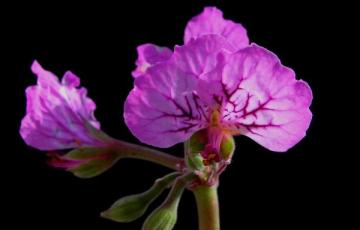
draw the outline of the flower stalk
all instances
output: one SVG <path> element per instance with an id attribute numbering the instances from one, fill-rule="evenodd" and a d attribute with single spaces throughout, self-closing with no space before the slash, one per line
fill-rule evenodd
<path id="1" fill-rule="evenodd" d="M 199 230 L 220 230 L 220 222 L 219 207 L 217 191 L 217 185 L 212 186 L 200 186 L 194 189 L 193 192 L 195 196 L 198 212 Z"/>
<path id="2" fill-rule="evenodd" d="M 169 154 L 153 149 L 147 147 L 134 144 L 123 141 L 118 140 L 114 140 L 114 142 L 109 147 L 118 154 L 120 158 L 133 158 L 137 159 L 146 160 L 166 167 L 174 170 L 181 171 L 184 167 L 185 164 L 183 159 L 178 157 L 173 156 Z"/>

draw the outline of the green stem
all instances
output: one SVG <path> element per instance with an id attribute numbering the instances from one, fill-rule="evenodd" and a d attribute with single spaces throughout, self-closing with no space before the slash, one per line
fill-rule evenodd
<path id="1" fill-rule="evenodd" d="M 142 146 L 122 141 L 118 140 L 114 140 L 112 144 L 111 143 L 111 148 L 118 154 L 120 158 L 132 158 L 145 160 L 156 163 L 163 166 L 168 167 L 168 168 L 181 171 L 184 166 L 184 159 L 177 157 L 171 155 L 157 150 Z"/>
<path id="2" fill-rule="evenodd" d="M 193 190 L 195 197 L 197 205 L 198 212 L 199 226 L 199 230 L 220 230 L 220 225 L 219 208 L 217 190 L 217 185 L 209 187 L 210 186 L 200 186 L 196 188 Z"/>

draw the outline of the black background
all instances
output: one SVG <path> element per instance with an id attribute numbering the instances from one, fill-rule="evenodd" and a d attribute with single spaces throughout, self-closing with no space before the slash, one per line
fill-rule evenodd
<path id="1" fill-rule="evenodd" d="M 338 4 L 318 6 L 302 2 L 284 4 L 232 1 L 183 1 L 162 3 L 151 1 L 144 3 L 136 1 L 129 4 L 124 2 L 119 4 L 84 3 L 22 4 L 11 6 L 11 11 L 5 20 L 7 40 L 4 44 L 10 52 L 7 58 L 11 71 L 9 77 L 12 81 L 8 96 L 12 100 L 3 100 L 11 112 L 10 138 L 3 162 L 6 176 L 6 189 L 10 194 L 4 198 L 11 203 L 6 209 L 8 220 L 14 228 L 18 226 L 56 228 L 133 229 L 140 229 L 144 218 L 129 224 L 114 223 L 99 217 L 99 213 L 110 206 L 115 200 L 122 196 L 143 191 L 150 187 L 153 181 L 170 171 L 154 164 L 133 160 L 123 160 L 109 171 L 96 178 L 83 180 L 63 171 L 54 169 L 46 165 L 45 153 L 27 147 L 18 134 L 20 122 L 25 113 L 25 88 L 35 83 L 35 77 L 30 70 L 31 63 L 35 58 L 47 69 L 61 76 L 67 70 L 71 70 L 81 78 L 81 84 L 87 88 L 90 96 L 97 104 L 96 117 L 101 123 L 103 130 L 114 137 L 139 144 L 125 126 L 122 115 L 124 101 L 134 82 L 130 74 L 134 68 L 137 44 L 151 43 L 171 47 L 182 43 L 183 33 L 187 21 L 193 16 L 201 12 L 204 6 L 215 5 L 223 11 L 226 18 L 242 23 L 247 30 L 250 40 L 276 53 L 284 64 L 294 69 L 298 77 L 308 82 L 313 90 L 314 98 L 311 108 L 314 115 L 308 134 L 301 142 L 285 154 L 270 152 L 246 137 L 237 137 L 237 149 L 231 165 L 221 177 L 219 192 L 222 229 L 255 229 L 261 226 L 272 228 L 284 227 L 290 229 L 300 226 L 308 228 L 337 222 L 343 210 L 337 208 L 338 200 L 334 198 L 335 182 L 341 167 L 340 161 L 334 163 L 339 154 L 333 138 L 336 126 L 333 122 L 335 110 L 329 108 L 340 100 L 332 93 L 337 78 L 335 53 L 341 51 L 340 34 L 347 31 L 337 16 L 345 12 Z M 178 222 L 175 229 L 197 229 L 196 207 L 191 193 L 186 191 L 180 204 Z M 183 148 L 179 145 L 166 151 L 181 156 Z M 163 196 L 155 204 L 161 203 Z M 343 147 L 339 151 L 346 152 Z"/>

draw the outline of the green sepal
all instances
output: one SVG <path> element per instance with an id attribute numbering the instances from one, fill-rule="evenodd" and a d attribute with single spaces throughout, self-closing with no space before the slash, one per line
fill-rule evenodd
<path id="1" fill-rule="evenodd" d="M 200 130 L 191 136 L 191 138 L 185 142 L 184 146 L 185 148 L 185 158 L 187 166 L 191 169 L 196 171 L 197 170 L 202 170 L 204 169 L 203 158 L 201 157 L 200 152 L 204 149 L 207 142 L 207 134 L 206 130 Z"/>
<path id="2" fill-rule="evenodd" d="M 74 149 L 67 154 L 62 158 L 69 160 L 77 160 L 80 162 L 76 166 L 66 169 L 71 172 L 76 176 L 80 178 L 91 178 L 97 176 L 101 174 L 113 166 L 120 158 L 120 156 L 107 147 L 81 147 L 83 148 Z"/>
<path id="3" fill-rule="evenodd" d="M 205 166 L 204 167 L 203 159 L 200 155 L 199 153 L 191 153 L 186 155 L 186 162 L 188 167 L 193 170 L 203 170 Z"/>
<path id="4" fill-rule="evenodd" d="M 231 160 L 233 154 L 236 146 L 235 147 L 235 142 L 233 136 L 231 135 L 224 135 L 224 136 L 221 142 L 220 147 L 220 154 L 223 159 L 227 160 Z"/>
<path id="5" fill-rule="evenodd" d="M 202 129 L 204 130 L 201 130 L 192 135 L 190 139 L 186 142 L 188 142 L 188 149 L 190 153 L 198 153 L 202 151 L 205 147 L 208 141 L 207 137 L 207 133 L 206 129 Z"/>

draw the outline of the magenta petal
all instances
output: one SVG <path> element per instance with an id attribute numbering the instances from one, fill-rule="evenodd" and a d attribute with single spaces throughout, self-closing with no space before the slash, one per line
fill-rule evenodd
<path id="1" fill-rule="evenodd" d="M 222 70 L 222 85 L 225 97 L 227 100 L 223 107 L 223 122 L 229 124 L 236 126 L 241 133 L 249 137 L 270 150 L 282 152 L 287 150 L 300 141 L 305 135 L 311 121 L 312 115 L 309 109 L 312 99 L 312 93 L 310 88 L 306 82 L 296 80 L 294 71 L 282 65 L 276 55 L 263 48 L 253 44 L 251 47 L 241 50 L 232 56 Z"/>
<path id="2" fill-rule="evenodd" d="M 59 81 L 57 77 L 53 73 L 46 70 L 42 68 L 42 66 L 35 60 L 31 66 L 31 68 L 32 72 L 38 76 L 38 85 L 42 87 L 56 87 L 59 85 Z"/>
<path id="3" fill-rule="evenodd" d="M 173 62 L 170 61 L 159 64 L 148 69 L 146 74 L 136 78 L 134 88 L 130 93 L 125 102 L 124 114 L 125 122 L 133 134 L 142 142 L 151 145 L 159 147 L 169 147 L 177 143 L 182 142 L 189 138 L 193 133 L 207 125 L 205 114 L 206 114 L 206 109 L 198 99 L 198 97 L 194 91 L 196 89 L 198 80 L 197 77 L 190 73 L 186 73 L 177 68 Z"/>
<path id="4" fill-rule="evenodd" d="M 72 87 L 76 87 L 80 86 L 80 79 L 74 74 L 70 71 L 67 71 L 64 75 L 62 79 L 62 85 Z"/>
<path id="5" fill-rule="evenodd" d="M 234 49 L 237 50 L 247 47 L 249 44 L 249 40 L 245 28 L 241 24 L 232 22 L 231 20 L 225 20 L 221 11 L 215 7 L 205 7 L 204 11 L 200 14 L 192 18 L 188 23 L 185 30 L 185 34 L 184 39 L 185 43 L 189 42 L 193 38 L 197 38 L 204 35 L 211 34 L 216 34 L 225 37 L 227 41 L 231 44 Z"/>
<path id="6" fill-rule="evenodd" d="M 137 77 L 145 73 L 147 68 L 158 63 L 168 60 L 171 56 L 173 52 L 169 49 L 165 47 L 161 47 L 151 44 L 144 44 L 137 47 L 138 58 L 136 62 L 136 68 L 132 73 L 133 77 Z"/>
<path id="7" fill-rule="evenodd" d="M 227 41 L 222 37 L 218 35 L 206 35 L 197 39 L 193 39 L 183 46 L 176 46 L 172 59 L 181 70 L 188 73 L 191 73 L 197 76 L 201 77 L 200 75 L 204 74 L 214 69 L 218 62 L 218 54 L 222 51 L 228 51 L 232 48 Z"/>
<path id="8" fill-rule="evenodd" d="M 35 148 L 42 150 L 55 150 L 72 148 L 80 146 L 95 146 L 103 144 L 99 140 L 92 135 L 88 127 L 92 126 L 99 129 L 100 125 L 94 116 L 95 104 L 86 94 L 86 89 L 82 88 L 80 89 L 74 88 L 80 84 L 80 79 L 71 72 L 67 72 L 60 83 L 56 76 L 50 72 L 43 69 L 38 62 L 35 61 L 32 66 L 32 70 L 38 77 L 38 84 L 35 86 L 31 86 L 26 89 L 27 106 L 26 110 L 26 114 L 21 123 L 20 134 L 27 144 Z"/>

